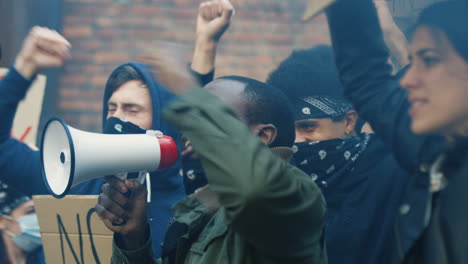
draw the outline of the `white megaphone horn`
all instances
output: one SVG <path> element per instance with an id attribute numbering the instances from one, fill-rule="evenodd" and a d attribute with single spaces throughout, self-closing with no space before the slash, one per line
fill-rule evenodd
<path id="1" fill-rule="evenodd" d="M 115 175 L 121 173 L 146 171 L 150 172 L 170 167 L 177 161 L 178 153 L 176 144 L 171 137 L 164 136 L 158 131 L 149 131 L 145 134 L 102 134 L 86 132 L 70 127 L 62 119 L 54 118 L 47 122 L 42 137 L 41 153 L 42 173 L 49 192 L 56 198 L 61 198 L 68 194 L 71 188 L 83 182 L 109 175 Z"/>

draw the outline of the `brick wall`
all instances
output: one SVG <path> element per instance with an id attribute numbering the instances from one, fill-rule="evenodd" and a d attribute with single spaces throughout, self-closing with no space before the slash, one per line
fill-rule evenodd
<path id="1" fill-rule="evenodd" d="M 64 9 L 63 32 L 73 45 L 73 60 L 65 66 L 59 82 L 58 115 L 64 118 L 70 125 L 89 131 L 100 131 L 101 121 L 102 95 L 106 79 L 114 68 L 121 63 L 132 59 L 159 40 L 180 42 L 191 48 L 194 41 L 195 20 L 199 3 L 203 0 L 64 0 Z M 234 0 L 233 2 L 237 9 L 232 26 L 224 37 L 217 57 L 217 76 L 229 74 L 242 75 L 264 80 L 270 71 L 295 48 L 306 48 L 315 44 L 329 42 L 328 30 L 323 15 L 306 24 L 300 21 L 306 1 L 292 0 Z"/>

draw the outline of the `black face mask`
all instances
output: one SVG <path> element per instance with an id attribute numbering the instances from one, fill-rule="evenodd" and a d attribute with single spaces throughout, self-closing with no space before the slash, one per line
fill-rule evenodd
<path id="1" fill-rule="evenodd" d="M 146 130 L 128 121 L 118 118 L 114 117 L 110 117 L 112 118 L 107 119 L 104 126 L 103 133 L 106 134 L 145 134 Z"/>
<path id="2" fill-rule="evenodd" d="M 194 193 L 197 189 L 201 188 L 208 184 L 208 182 L 200 160 L 199 158 L 187 156 L 182 158 L 183 181 L 185 189 L 187 195 Z"/>

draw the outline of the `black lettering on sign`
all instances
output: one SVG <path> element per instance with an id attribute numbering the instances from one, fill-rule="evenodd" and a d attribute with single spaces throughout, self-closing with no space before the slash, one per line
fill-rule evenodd
<path id="1" fill-rule="evenodd" d="M 92 253 L 96 264 L 100 264 L 99 256 L 98 255 L 95 247 L 91 225 L 91 217 L 94 212 L 95 214 L 95 208 L 92 208 L 88 211 L 87 216 L 87 225 L 90 242 Z"/>
<path id="2" fill-rule="evenodd" d="M 64 238 L 71 252 L 74 259 L 77 264 L 85 264 L 84 259 L 83 241 L 80 220 L 80 215 L 76 213 L 76 220 L 78 229 L 79 247 L 80 260 L 74 248 L 67 231 L 64 225 L 62 220 L 61 215 L 57 214 L 57 220 L 60 239 L 60 244 L 62 259 L 62 263 L 65 264 L 66 262 L 65 255 L 64 250 L 65 252 L 64 245 Z M 89 237 L 91 250 L 92 254 L 96 264 L 100 264 L 101 263 L 94 243 L 92 230 L 91 225 L 91 218 L 93 213 L 95 213 L 95 209 L 91 208 L 88 212 L 86 218 L 87 229 Z"/>
<path id="3" fill-rule="evenodd" d="M 70 239 L 68 235 L 68 233 L 62 221 L 61 215 L 57 214 L 57 220 L 60 238 L 60 243 L 62 258 L 62 263 L 66 264 L 65 258 L 63 237 L 65 237 L 66 241 L 77 264 L 80 264 L 78 257 L 74 249 Z M 79 236 L 79 242 L 80 251 L 81 263 L 84 264 L 83 253 L 82 237 L 80 224 L 79 217 L 79 213 L 75 216 L 77 217 L 77 221 Z"/>

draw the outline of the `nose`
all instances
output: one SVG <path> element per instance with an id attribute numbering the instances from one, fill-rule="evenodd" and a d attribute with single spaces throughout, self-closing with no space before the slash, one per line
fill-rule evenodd
<path id="1" fill-rule="evenodd" d="M 294 142 L 297 143 L 307 142 L 306 141 L 306 139 L 302 137 L 296 137 Z"/>
<path id="2" fill-rule="evenodd" d="M 313 140 L 310 139 L 306 136 L 301 133 L 296 132 L 295 143 L 309 142 Z"/>
<path id="3" fill-rule="evenodd" d="M 120 110 L 122 109 L 118 107 L 114 112 L 109 115 L 109 117 L 117 117 L 115 118 L 125 119 L 124 112 L 125 111 Z"/>
<path id="4" fill-rule="evenodd" d="M 417 88 L 420 82 L 416 68 L 412 65 L 411 65 L 408 70 L 404 75 L 400 81 L 400 83 L 401 87 L 407 90 L 411 90 L 412 89 Z"/>

